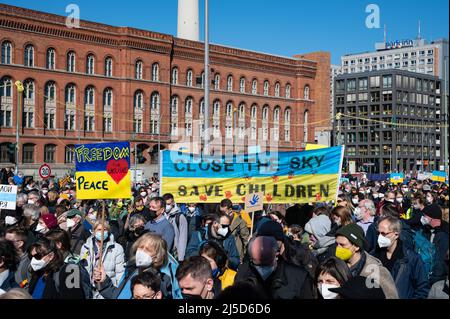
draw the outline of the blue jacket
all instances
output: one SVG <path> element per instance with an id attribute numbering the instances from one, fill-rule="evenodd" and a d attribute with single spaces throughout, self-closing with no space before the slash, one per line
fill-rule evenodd
<path id="1" fill-rule="evenodd" d="M 202 229 L 193 233 L 189 241 L 186 251 L 186 257 L 198 255 L 202 244 L 208 240 L 212 240 L 216 242 L 223 247 L 227 255 L 229 264 L 229 268 L 230 268 L 236 271 L 240 263 L 240 257 L 238 251 L 236 247 L 236 243 L 233 236 L 228 236 L 222 240 L 211 238 L 209 238 L 208 233 L 208 226 L 204 229 Z"/>
<path id="2" fill-rule="evenodd" d="M 8 275 L 5 280 L 0 287 L 0 289 L 1 289 L 7 292 L 8 291 L 11 289 L 20 287 L 15 280 L 15 272 L 14 272 L 10 270 L 9 271 Z"/>
<path id="3" fill-rule="evenodd" d="M 414 251 L 403 246 L 403 251 L 404 257 L 396 261 L 392 269 L 391 274 L 395 282 L 400 299 L 426 299 L 429 292 L 428 280 L 423 263 L 419 255 Z"/>
<path id="4" fill-rule="evenodd" d="M 434 229 L 435 236 L 434 237 L 433 242 L 436 248 L 436 253 L 433 267 L 432 272 L 430 278 L 430 286 L 436 282 L 441 280 L 445 280 L 448 276 L 448 270 L 445 263 L 446 255 L 449 248 L 449 225 L 446 221 L 442 220 L 441 226 Z M 430 241 L 431 238 L 431 233 L 423 233 Z"/>
<path id="5" fill-rule="evenodd" d="M 379 234 L 377 229 L 378 227 L 379 217 L 375 217 L 374 222 L 370 225 L 368 229 L 365 237 L 367 246 L 366 250 L 370 255 L 374 255 L 377 248 L 378 242 L 378 236 Z M 402 231 L 400 235 L 400 239 L 401 239 L 404 246 L 409 249 L 414 249 L 414 244 L 412 230 L 410 226 L 403 220 L 401 220 L 402 226 Z"/>

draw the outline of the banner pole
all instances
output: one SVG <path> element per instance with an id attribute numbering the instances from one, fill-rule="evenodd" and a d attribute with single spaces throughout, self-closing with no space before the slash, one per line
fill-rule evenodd
<path id="1" fill-rule="evenodd" d="M 104 238 L 104 233 L 105 215 L 105 200 L 103 200 L 102 203 L 102 212 L 101 217 L 102 225 L 101 236 L 99 252 L 99 267 L 101 270 L 103 262 L 102 261 Z M 95 232 L 95 230 L 93 231 Z M 94 234 L 95 237 L 95 233 Z"/>
<path id="2" fill-rule="evenodd" d="M 253 234 L 254 222 L 254 218 L 255 212 L 252 212 L 252 218 L 251 231 L 250 236 L 251 238 Z"/>
<path id="3" fill-rule="evenodd" d="M 344 157 L 345 149 L 345 145 L 341 145 L 341 156 L 339 170 L 336 193 L 334 205 L 336 206 L 337 204 L 338 195 L 339 191 L 340 182 L 342 174 L 343 159 Z"/>

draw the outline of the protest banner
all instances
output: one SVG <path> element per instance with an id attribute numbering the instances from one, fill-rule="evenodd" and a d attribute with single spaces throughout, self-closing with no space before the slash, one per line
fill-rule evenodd
<path id="1" fill-rule="evenodd" d="M 306 151 L 319 149 L 326 148 L 329 146 L 318 144 L 307 143 L 305 149 Z"/>
<path id="2" fill-rule="evenodd" d="M 0 209 L 11 210 L 15 210 L 16 208 L 17 188 L 17 186 L 13 185 L 0 185 Z"/>
<path id="3" fill-rule="evenodd" d="M 445 183 L 446 181 L 446 172 L 444 171 L 433 171 L 432 174 L 432 181 L 443 182 Z"/>
<path id="4" fill-rule="evenodd" d="M 178 202 L 189 203 L 217 203 L 228 197 L 233 203 L 243 203 L 247 194 L 251 193 L 264 192 L 263 203 L 306 203 L 315 202 L 318 193 L 322 201 L 335 200 L 341 172 L 344 146 L 338 146 L 329 148 L 299 152 L 291 152 L 244 154 L 229 156 L 206 156 L 165 150 L 161 152 L 162 158 L 160 170 L 161 182 L 161 193 L 172 193 Z"/>
<path id="5" fill-rule="evenodd" d="M 131 198 L 130 148 L 130 142 L 115 142 L 113 143 L 107 143 L 85 144 L 76 145 L 74 149 L 76 173 L 75 174 L 77 199 L 110 199 Z"/>
<path id="6" fill-rule="evenodd" d="M 404 174 L 402 173 L 391 173 L 390 176 L 390 183 L 394 183 L 395 184 L 399 183 L 403 183 L 404 179 Z"/>
<path id="7" fill-rule="evenodd" d="M 431 179 L 432 177 L 432 173 L 426 172 L 422 172 L 424 173 L 418 173 L 417 178 L 417 180 L 424 180 Z"/>

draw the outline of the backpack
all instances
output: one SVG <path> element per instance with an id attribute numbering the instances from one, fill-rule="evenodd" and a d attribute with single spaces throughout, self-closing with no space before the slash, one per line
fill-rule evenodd
<path id="1" fill-rule="evenodd" d="M 414 249 L 420 256 L 424 264 L 426 274 L 428 279 L 429 279 L 433 269 L 436 251 L 436 246 L 432 243 L 423 235 L 422 230 L 415 232 L 414 237 Z"/>
<path id="2" fill-rule="evenodd" d="M 77 265 L 80 271 L 81 287 L 83 291 L 86 300 L 87 299 L 92 299 L 93 297 L 93 293 L 92 286 L 89 273 L 88 272 L 81 264 L 79 258 L 70 258 L 64 263 L 67 265 Z M 59 294 L 60 279 L 59 277 L 60 271 L 53 273 L 53 277 L 55 284 L 56 289 Z"/>

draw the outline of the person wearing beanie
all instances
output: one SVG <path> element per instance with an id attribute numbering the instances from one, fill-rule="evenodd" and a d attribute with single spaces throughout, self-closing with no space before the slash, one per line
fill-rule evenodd
<path id="1" fill-rule="evenodd" d="M 314 217 L 308 221 L 305 226 L 305 231 L 309 234 L 310 242 L 310 246 L 312 250 L 313 254 L 317 259 L 318 263 L 320 264 L 327 259 L 335 255 L 336 246 L 335 241 L 335 237 L 327 236 L 331 229 L 331 222 L 330 218 L 326 215 L 320 215 L 315 217 Z"/>
<path id="2" fill-rule="evenodd" d="M 380 260 L 368 254 L 365 250 L 365 240 L 363 228 L 353 223 L 340 228 L 336 233 L 336 256 L 346 262 L 351 272 L 353 277 L 360 276 L 366 277 L 375 285 L 379 285 L 388 299 L 398 299 L 399 297 L 395 283 L 390 273 L 382 264 Z"/>
<path id="3" fill-rule="evenodd" d="M 447 221 L 442 220 L 442 211 L 440 206 L 434 203 L 425 207 L 422 211 L 423 216 L 421 218 L 422 228 L 424 235 L 430 242 L 434 244 L 436 251 L 434 258 L 432 270 L 429 280 L 431 285 L 438 281 L 445 279 L 448 273 L 445 263 L 445 257 L 449 247 L 449 225 Z"/>
<path id="4" fill-rule="evenodd" d="M 36 232 L 43 235 L 45 234 L 52 229 L 54 229 L 58 227 L 58 225 L 57 220 L 55 216 L 51 214 L 45 214 L 40 216 L 38 223 L 36 227 Z"/>
<path id="5" fill-rule="evenodd" d="M 71 244 L 72 250 L 74 254 L 79 254 L 82 246 L 91 235 L 89 231 L 85 227 L 83 223 L 84 217 L 83 213 L 77 209 L 72 209 L 66 212 L 67 219 L 66 220 L 68 230 L 71 237 Z"/>

